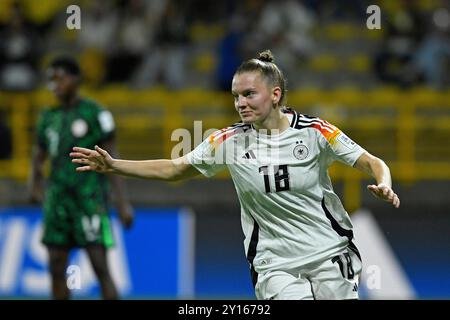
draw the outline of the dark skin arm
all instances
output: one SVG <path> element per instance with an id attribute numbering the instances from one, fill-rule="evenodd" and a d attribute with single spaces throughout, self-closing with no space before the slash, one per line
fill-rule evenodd
<path id="1" fill-rule="evenodd" d="M 42 203 L 44 196 L 44 189 L 43 166 L 45 161 L 47 157 L 47 152 L 38 145 L 36 144 L 33 149 L 31 173 L 29 183 L 29 190 L 28 195 L 29 199 L 28 200 L 32 203 Z"/>
<path id="2" fill-rule="evenodd" d="M 127 229 L 131 227 L 134 219 L 133 209 L 130 203 L 127 201 L 123 185 L 123 179 L 116 175 L 109 175 L 109 179 L 116 199 L 116 204 L 118 211 L 119 218 L 123 226 Z M 111 152 L 117 157 L 117 151 L 114 137 L 100 144 L 102 147 L 112 151 Z"/>

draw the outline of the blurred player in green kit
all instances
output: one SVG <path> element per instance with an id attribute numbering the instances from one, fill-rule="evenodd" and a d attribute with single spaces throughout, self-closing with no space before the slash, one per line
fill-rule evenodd
<path id="1" fill-rule="evenodd" d="M 74 58 L 66 56 L 56 57 L 51 63 L 47 71 L 48 86 L 58 100 L 58 105 L 43 111 L 37 125 L 37 137 L 32 160 L 32 172 L 30 182 L 30 200 L 34 202 L 43 202 L 44 220 L 44 232 L 42 241 L 48 249 L 53 299 L 67 299 L 71 296 L 66 283 L 66 271 L 70 250 L 74 248 L 82 248 L 86 250 L 101 287 L 103 299 L 118 299 L 118 293 L 107 265 L 107 249 L 114 244 L 108 210 L 109 181 L 107 176 L 92 172 L 86 175 L 77 174 L 69 156 L 72 146 L 77 145 L 92 149 L 96 144 L 115 151 L 114 135 L 115 127 L 113 118 L 110 112 L 93 101 L 79 96 L 78 91 L 81 80 L 80 68 Z M 118 209 L 119 218 L 125 227 L 130 227 L 133 221 L 133 210 L 125 198 L 120 179 L 114 176 L 109 177 Z M 43 165 L 47 156 L 51 162 L 50 173 L 44 196 L 43 177 Z"/>

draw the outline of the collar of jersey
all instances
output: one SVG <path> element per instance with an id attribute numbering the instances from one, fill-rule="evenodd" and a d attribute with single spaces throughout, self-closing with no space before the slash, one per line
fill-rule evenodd
<path id="1" fill-rule="evenodd" d="M 291 126 L 287 127 L 284 131 L 278 134 L 270 134 L 270 135 L 258 132 L 259 131 L 254 128 L 253 124 L 251 124 L 251 128 L 252 128 L 251 134 L 252 134 L 258 137 L 270 139 L 278 138 L 283 137 L 283 135 L 287 134 L 292 128 Z"/>

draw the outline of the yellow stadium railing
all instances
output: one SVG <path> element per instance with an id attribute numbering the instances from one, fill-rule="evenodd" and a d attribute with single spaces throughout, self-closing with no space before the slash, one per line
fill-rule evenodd
<path id="1" fill-rule="evenodd" d="M 450 136 L 450 91 L 438 92 L 425 88 L 403 91 L 391 88 L 383 88 L 370 91 L 363 91 L 351 88 L 341 88 L 334 90 L 304 89 L 288 93 L 288 105 L 301 112 L 321 117 L 336 125 L 354 140 L 372 153 L 384 159 L 392 169 L 394 180 L 404 183 L 412 183 L 419 180 L 450 180 L 450 150 L 448 143 Z M 182 127 L 194 133 L 194 121 L 201 121 L 201 132 L 196 132 L 196 141 L 191 140 L 191 148 L 201 140 L 203 132 L 211 128 L 221 128 L 238 121 L 230 93 L 195 90 L 187 90 L 176 92 L 171 92 L 160 89 L 137 91 L 131 91 L 121 87 L 110 87 L 95 91 L 84 90 L 84 94 L 107 106 L 114 114 L 117 125 L 117 141 L 122 157 L 133 159 L 141 159 L 171 157 L 172 148 L 180 141 L 170 141 L 173 131 Z M 11 160 L 0 160 L 0 176 L 23 181 L 28 178 L 32 143 L 34 139 L 34 128 L 39 111 L 54 102 L 52 95 L 43 89 L 28 93 L 0 93 L 0 108 L 12 130 L 13 142 L 13 154 Z M 361 180 L 369 178 L 355 170 L 341 165 L 333 165 L 329 170 L 335 181 L 343 181 L 345 206 L 351 211 L 359 207 L 361 202 Z M 218 178 L 226 178 L 228 174 L 221 174 Z"/>

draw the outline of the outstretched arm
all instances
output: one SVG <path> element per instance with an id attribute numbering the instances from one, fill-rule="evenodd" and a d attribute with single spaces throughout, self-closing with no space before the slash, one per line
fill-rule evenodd
<path id="1" fill-rule="evenodd" d="M 361 155 L 354 165 L 354 167 L 372 176 L 377 181 L 377 185 L 372 184 L 367 186 L 368 190 L 376 197 L 383 200 L 393 204 L 396 209 L 400 206 L 400 200 L 396 193 L 392 189 L 392 184 L 390 171 L 388 167 L 384 161 L 374 156 L 367 152 L 366 152 L 362 155 Z"/>
<path id="2" fill-rule="evenodd" d="M 196 169 L 187 161 L 186 156 L 172 160 L 167 159 L 134 161 L 115 159 L 110 156 L 108 152 L 95 145 L 95 150 L 77 147 L 74 147 L 70 155 L 73 158 L 71 162 L 82 164 L 76 170 L 80 172 L 89 171 L 95 171 L 101 173 L 112 173 L 132 177 L 148 179 L 156 179 L 170 181 L 174 181 L 189 178 L 200 174 L 200 172 Z"/>

